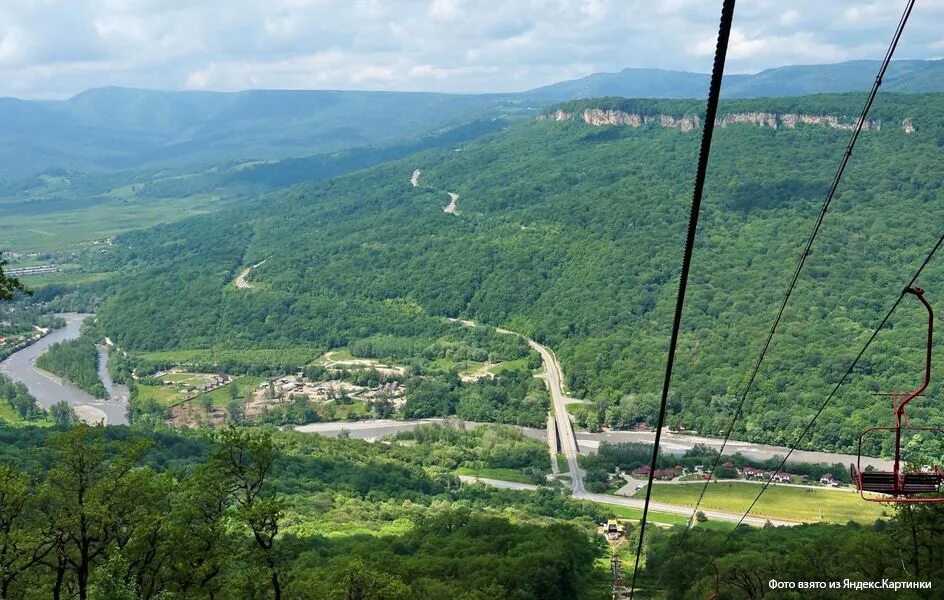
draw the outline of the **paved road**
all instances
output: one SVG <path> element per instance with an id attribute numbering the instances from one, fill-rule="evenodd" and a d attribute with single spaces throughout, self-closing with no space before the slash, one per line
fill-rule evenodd
<path id="1" fill-rule="evenodd" d="M 422 425 L 448 422 L 468 428 L 476 427 L 487 423 L 464 421 L 455 418 L 429 418 L 425 419 L 403 421 L 388 419 L 375 419 L 356 421 L 321 422 L 295 426 L 296 431 L 307 433 L 313 433 L 329 437 L 337 437 L 343 434 L 351 438 L 375 441 L 402 431 L 408 431 Z M 544 442 L 546 434 L 545 429 L 515 427 L 526 436 Z"/>
<path id="2" fill-rule="evenodd" d="M 541 355 L 545 370 L 545 380 L 551 396 L 558 437 L 561 449 L 567 460 L 572 483 L 572 491 L 575 497 L 585 492 L 583 481 L 583 472 L 579 469 L 577 457 L 578 453 L 577 441 L 569 414 L 566 409 L 566 399 L 563 390 L 561 369 L 554 353 L 546 347 L 532 340 L 528 340 L 529 345 Z M 554 436 L 548 435 L 549 440 Z"/>
<path id="3" fill-rule="evenodd" d="M 655 432 L 641 431 L 612 431 L 600 433 L 577 432 L 578 443 L 585 452 L 595 450 L 601 441 L 654 443 Z M 664 428 L 661 440 L 660 452 L 681 455 L 696 444 L 703 444 L 719 450 L 723 440 L 673 433 Z M 772 458 L 785 456 L 790 448 L 733 440 L 729 440 L 725 448 L 725 455 L 732 455 L 739 452 L 747 458 L 756 461 L 764 461 Z M 858 459 L 855 455 L 797 450 L 790 457 L 790 463 L 824 463 L 828 464 L 841 463 L 846 468 Z M 863 465 L 870 465 L 880 470 L 890 470 L 893 462 L 879 458 L 863 457 Z"/>
<path id="4" fill-rule="evenodd" d="M 630 498 L 585 492 L 573 494 L 574 498 L 602 504 L 621 506 L 642 510 L 645 501 Z M 535 490 L 540 488 L 536 485 L 492 479 L 467 476 L 460 476 L 460 480 L 466 483 L 480 483 L 503 489 L 526 490 Z M 656 512 L 691 517 L 691 507 L 681 506 L 656 502 L 650 502 L 650 509 Z M 753 517 L 748 516 L 743 523 L 750 526 L 763 527 L 768 522 L 778 526 L 796 526 L 799 522 Z M 732 513 L 709 510 L 702 510 L 710 520 L 725 522 L 737 523 L 742 513 Z"/>

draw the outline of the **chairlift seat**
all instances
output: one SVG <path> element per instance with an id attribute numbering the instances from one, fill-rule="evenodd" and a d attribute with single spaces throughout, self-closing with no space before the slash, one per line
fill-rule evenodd
<path id="1" fill-rule="evenodd" d="M 913 472 L 904 474 L 903 479 L 902 492 L 906 494 L 925 493 L 938 492 L 944 478 L 941 473 L 937 472 L 926 473 L 924 472 Z"/>
<path id="2" fill-rule="evenodd" d="M 900 485 L 894 472 L 874 471 L 865 471 L 860 474 L 860 487 L 861 491 L 906 496 L 916 494 L 938 492 L 944 479 L 944 475 L 940 472 L 912 472 L 902 474 Z"/>
<path id="3" fill-rule="evenodd" d="M 871 471 L 864 471 L 860 473 L 860 488 L 864 491 L 891 494 L 896 493 L 896 476 L 894 472 Z"/>

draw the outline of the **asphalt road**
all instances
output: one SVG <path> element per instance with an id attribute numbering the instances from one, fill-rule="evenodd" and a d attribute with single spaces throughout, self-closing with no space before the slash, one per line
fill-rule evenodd
<path id="1" fill-rule="evenodd" d="M 530 346 L 540 354 L 545 368 L 545 379 L 551 396 L 555 420 L 561 449 L 567 460 L 572 483 L 572 491 L 575 497 L 586 492 L 583 483 L 583 472 L 579 469 L 577 457 L 578 453 L 577 440 L 569 414 L 566 409 L 566 400 L 563 390 L 561 369 L 554 353 L 546 347 L 532 340 L 528 340 Z M 549 440 L 554 436 L 548 436 Z"/>

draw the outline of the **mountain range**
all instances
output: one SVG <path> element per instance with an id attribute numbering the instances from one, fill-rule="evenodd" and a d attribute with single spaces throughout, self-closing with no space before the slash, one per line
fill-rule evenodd
<path id="1" fill-rule="evenodd" d="M 40 101 L 0 98 L 0 181 L 28 177 L 52 168 L 92 171 L 243 160 L 270 160 L 331 152 L 349 148 L 385 145 L 418 138 L 474 120 L 531 116 L 549 103 L 588 97 L 614 96 L 648 98 L 701 98 L 709 86 L 707 74 L 650 69 L 626 69 L 618 73 L 599 73 L 518 93 L 477 95 L 351 91 L 255 90 L 233 93 L 105 88 L 92 89 L 61 101 Z M 877 71 L 878 61 L 855 61 L 837 64 L 781 67 L 750 75 L 732 75 L 725 78 L 724 95 L 733 98 L 803 95 L 868 90 Z M 944 91 L 944 61 L 906 60 L 894 62 L 884 82 L 883 90 L 913 93 Z"/>

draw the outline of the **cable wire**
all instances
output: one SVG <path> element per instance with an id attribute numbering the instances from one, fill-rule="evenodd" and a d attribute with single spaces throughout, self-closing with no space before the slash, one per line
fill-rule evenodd
<path id="1" fill-rule="evenodd" d="M 685 246 L 682 263 L 675 311 L 662 391 L 660 408 L 642 518 L 640 522 L 640 528 L 629 600 L 633 599 L 641 554 L 644 542 L 645 527 L 650 503 L 661 433 L 664 425 L 669 390 L 681 323 L 685 296 L 694 247 L 698 221 L 709 159 L 712 137 L 716 118 L 725 61 L 735 5 L 735 0 L 723 0 L 719 29 L 706 109 L 704 126 L 697 167 Z"/>
<path id="2" fill-rule="evenodd" d="M 909 288 L 913 287 L 920 275 L 944 242 L 943 234 L 928 254 L 907 285 L 903 288 L 899 295 L 866 343 L 814 415 L 812 419 L 798 437 L 776 470 L 781 470 L 806 435 L 812 428 L 818 418 L 855 368 L 867 350 L 890 318 L 901 302 Z M 764 483 L 764 485 L 754 500 L 741 517 L 733 530 L 729 533 L 721 547 L 722 550 L 751 511 L 772 482 L 772 478 Z"/>
<path id="3" fill-rule="evenodd" d="M 784 314 L 788 302 L 791 297 L 818 233 L 837 190 L 858 138 L 865 124 L 870 110 L 902 34 L 913 7 L 915 0 L 909 0 L 903 13 L 858 120 L 839 165 L 808 239 L 757 360 L 754 365 L 731 421 L 727 428 L 723 441 L 709 473 L 709 478 L 703 486 L 688 522 L 687 526 L 669 560 L 675 557 L 686 538 L 715 471 L 719 464 L 736 422 L 741 415 L 745 402 L 753 387 L 754 383 Z"/>

